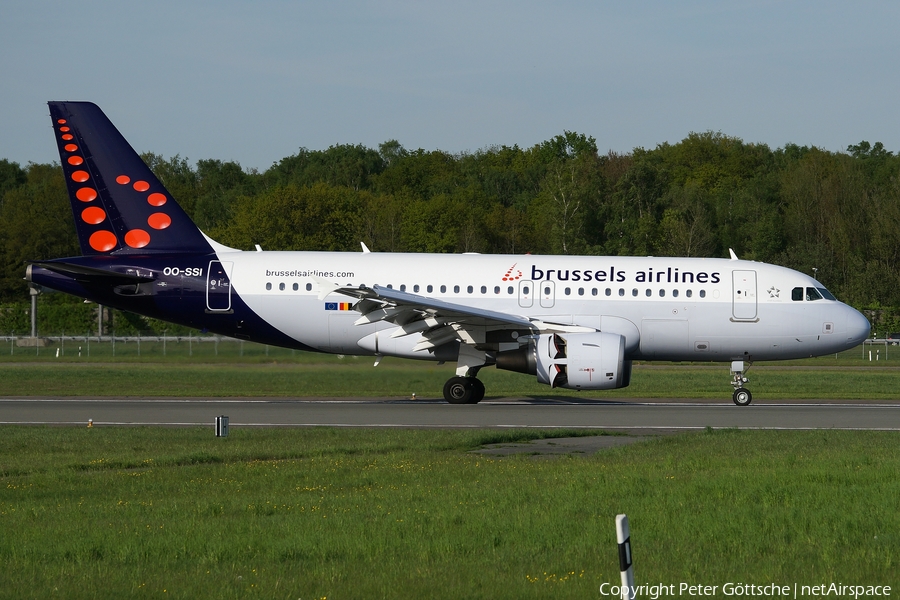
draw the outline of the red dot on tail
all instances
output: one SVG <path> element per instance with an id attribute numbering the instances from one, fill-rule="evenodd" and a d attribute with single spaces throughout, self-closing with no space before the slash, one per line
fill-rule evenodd
<path id="1" fill-rule="evenodd" d="M 77 156 L 72 156 L 67 159 L 67 162 L 71 165 L 76 166 L 81 165 L 84 161 L 82 157 L 75 155 Z"/>
<path id="2" fill-rule="evenodd" d="M 151 214 L 148 218 L 148 225 L 153 228 L 159 230 L 165 229 L 171 225 L 171 218 L 164 213 L 158 212 Z"/>
<path id="3" fill-rule="evenodd" d="M 158 207 L 163 205 L 166 203 L 167 199 L 165 195 L 157 192 L 149 195 L 147 200 L 150 205 Z"/>
<path id="4" fill-rule="evenodd" d="M 85 209 L 81 214 L 82 220 L 89 224 L 96 225 L 102 223 L 106 218 L 106 213 L 103 209 L 93 206 Z"/>
<path id="5" fill-rule="evenodd" d="M 72 140 L 73 139 L 73 135 L 71 134 L 65 133 L 67 134 L 62 135 L 62 139 L 66 141 Z"/>
<path id="6" fill-rule="evenodd" d="M 115 248 L 117 244 L 117 237 L 110 231 L 102 230 L 96 232 L 90 236 L 89 241 L 90 246 L 95 250 L 99 252 L 107 252 Z"/>
<path id="7" fill-rule="evenodd" d="M 121 175 L 117 177 L 116 178 L 116 182 L 122 185 L 128 184 L 130 181 L 130 177 L 126 175 Z"/>
<path id="8" fill-rule="evenodd" d="M 83 187 L 76 191 L 76 196 L 80 201 L 85 202 L 90 202 L 97 198 L 97 193 L 95 189 L 88 187 Z"/>
<path id="9" fill-rule="evenodd" d="M 142 180 L 137 180 L 133 185 L 133 187 L 136 191 L 141 192 L 147 191 L 151 187 L 147 182 Z"/>
<path id="10" fill-rule="evenodd" d="M 68 144 L 64 146 L 64 149 L 69 152 L 73 152 L 77 150 L 78 150 L 78 146 L 74 144 Z"/>
<path id="11" fill-rule="evenodd" d="M 125 238 L 124 238 L 127 245 L 133 248 L 141 248 L 147 246 L 150 241 L 150 236 L 146 231 L 139 229 L 133 229 L 126 233 Z"/>
<path id="12" fill-rule="evenodd" d="M 66 119 L 58 119 L 57 122 L 59 124 L 63 124 L 67 123 Z"/>
<path id="13" fill-rule="evenodd" d="M 79 170 L 72 173 L 71 178 L 75 181 L 81 183 L 85 182 L 89 180 L 89 174 L 85 171 Z"/>
<path id="14" fill-rule="evenodd" d="M 62 132 L 66 132 L 70 131 L 70 128 L 66 126 L 62 127 L 61 126 L 59 130 Z"/>

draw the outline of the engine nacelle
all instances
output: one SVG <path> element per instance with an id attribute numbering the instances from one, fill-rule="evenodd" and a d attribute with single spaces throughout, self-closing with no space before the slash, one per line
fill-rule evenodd
<path id="1" fill-rule="evenodd" d="M 496 354 L 496 364 L 498 368 L 536 375 L 539 382 L 555 388 L 560 387 L 572 389 L 615 389 L 625 387 L 630 384 L 631 362 L 624 359 L 626 338 L 617 334 L 601 332 L 565 334 L 541 334 L 527 346 L 514 351 L 503 352 Z"/>

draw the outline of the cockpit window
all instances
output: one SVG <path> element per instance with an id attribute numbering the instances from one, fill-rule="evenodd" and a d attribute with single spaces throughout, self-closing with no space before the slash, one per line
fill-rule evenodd
<path id="1" fill-rule="evenodd" d="M 802 287 L 797 287 L 792 289 L 791 297 L 792 301 L 816 301 L 824 299 L 836 301 L 836 299 L 826 288 Z"/>

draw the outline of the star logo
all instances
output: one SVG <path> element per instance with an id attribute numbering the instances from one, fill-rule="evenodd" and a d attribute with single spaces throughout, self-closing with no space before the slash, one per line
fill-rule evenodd
<path id="1" fill-rule="evenodd" d="M 779 298 L 780 296 L 780 290 L 773 286 L 767 290 L 770 297 L 771 298 Z"/>

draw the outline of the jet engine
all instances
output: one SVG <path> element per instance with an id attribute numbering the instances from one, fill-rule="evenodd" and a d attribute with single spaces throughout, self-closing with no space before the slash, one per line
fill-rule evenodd
<path id="1" fill-rule="evenodd" d="M 625 338 L 618 334 L 601 332 L 565 334 L 542 334 L 530 340 L 528 344 L 516 350 L 501 352 L 496 355 L 496 368 L 536 375 L 539 382 L 554 387 L 601 390 L 622 388 L 629 385 L 632 365 L 631 360 L 625 360 Z"/>

